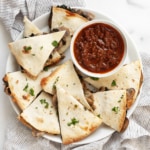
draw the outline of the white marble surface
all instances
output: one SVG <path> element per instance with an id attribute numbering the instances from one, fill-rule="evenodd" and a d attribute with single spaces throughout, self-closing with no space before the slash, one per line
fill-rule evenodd
<path id="1" fill-rule="evenodd" d="M 88 8 L 103 12 L 104 13 L 111 17 L 123 26 L 128 32 L 133 40 L 136 44 L 140 52 L 149 52 L 150 54 L 150 48 L 149 44 L 150 38 L 150 1 L 148 0 L 86 0 Z M 1 150 L 5 139 L 5 135 L 6 129 L 8 126 L 9 120 L 14 117 L 16 117 L 16 115 L 11 106 L 7 96 L 4 94 L 3 89 L 3 83 L 1 79 L 0 90 L 1 99 L 0 97 L 1 104 L 0 102 L 0 150 Z M 2 79 L 5 73 L 5 68 L 9 51 L 7 45 L 7 43 L 11 41 L 11 39 L 8 33 L 3 26 L 1 22 L 0 23 L 0 67 L 1 69 L 0 74 L 0 78 Z"/>

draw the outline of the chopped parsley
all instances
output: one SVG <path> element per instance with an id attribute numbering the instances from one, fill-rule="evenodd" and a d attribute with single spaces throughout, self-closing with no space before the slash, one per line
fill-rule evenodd
<path id="1" fill-rule="evenodd" d="M 58 46 L 58 43 L 55 39 L 52 43 L 53 46 L 56 47 Z"/>
<path id="2" fill-rule="evenodd" d="M 33 88 L 28 89 L 30 88 L 29 87 L 28 82 L 25 87 L 24 86 L 23 91 L 28 92 L 30 92 L 28 93 L 32 96 L 34 96 L 34 92 Z"/>
<path id="3" fill-rule="evenodd" d="M 24 49 L 26 52 L 31 50 L 33 48 L 30 46 L 24 46 Z"/>
<path id="4" fill-rule="evenodd" d="M 47 66 L 45 66 L 43 70 L 46 71 L 48 71 L 49 67 Z"/>
<path id="5" fill-rule="evenodd" d="M 23 91 L 26 91 L 27 93 L 28 86 L 28 82 L 25 87 L 24 86 Z"/>
<path id="6" fill-rule="evenodd" d="M 96 81 L 100 79 L 97 77 L 90 77 L 91 79 Z"/>
<path id="7" fill-rule="evenodd" d="M 53 89 L 56 89 L 56 83 L 58 82 L 59 78 L 59 76 L 58 76 L 53 84 Z"/>
<path id="8" fill-rule="evenodd" d="M 34 91 L 32 87 L 29 91 L 29 94 L 32 96 L 34 96 Z"/>
<path id="9" fill-rule="evenodd" d="M 111 84 L 111 86 L 116 86 L 117 85 L 115 80 L 113 80 Z"/>
<path id="10" fill-rule="evenodd" d="M 45 107 L 43 108 L 48 108 L 49 107 L 49 103 L 45 100 L 47 99 L 42 99 L 41 98 L 40 103 L 45 105 Z"/>
<path id="11" fill-rule="evenodd" d="M 119 107 L 117 106 L 118 107 L 114 107 L 113 106 L 112 111 L 114 111 L 117 115 L 119 111 Z"/>
<path id="12" fill-rule="evenodd" d="M 68 126 L 75 125 L 80 122 L 75 118 L 73 118 L 70 120 L 72 121 L 67 124 Z"/>
<path id="13" fill-rule="evenodd" d="M 41 46 L 40 49 L 41 51 L 43 48 L 43 46 Z"/>
<path id="14" fill-rule="evenodd" d="M 99 114 L 98 113 L 97 117 L 101 118 L 101 115 Z"/>
<path id="15" fill-rule="evenodd" d="M 122 100 L 124 96 L 123 94 L 118 101 L 119 102 L 121 102 L 121 98 Z"/>

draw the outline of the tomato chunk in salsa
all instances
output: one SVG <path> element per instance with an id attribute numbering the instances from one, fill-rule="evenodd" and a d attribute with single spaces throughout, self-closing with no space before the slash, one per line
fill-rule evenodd
<path id="1" fill-rule="evenodd" d="M 74 52 L 76 60 L 77 60 L 81 67 L 91 72 L 98 73 L 105 73 L 110 71 L 116 67 L 119 64 L 123 57 L 124 53 L 124 42 L 122 37 L 118 31 L 116 29 L 109 25 L 104 23 L 95 23 L 86 27 L 80 31 L 75 40 L 74 47 Z"/>

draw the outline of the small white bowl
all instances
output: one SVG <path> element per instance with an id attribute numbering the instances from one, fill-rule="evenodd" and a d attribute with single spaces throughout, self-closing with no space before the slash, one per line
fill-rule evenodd
<path id="1" fill-rule="evenodd" d="M 127 55 L 127 43 L 126 38 L 124 34 L 123 29 L 118 25 L 109 21 L 103 20 L 91 20 L 93 21 L 89 21 L 78 28 L 74 34 L 71 41 L 70 50 L 72 60 L 76 67 L 84 74 L 91 77 L 97 77 L 97 78 L 109 76 L 113 74 L 119 70 L 122 66 L 123 65 Z M 115 56 L 112 57 L 112 54 L 107 55 L 109 54 L 111 48 L 113 49 L 112 47 L 115 47 L 115 44 L 118 45 L 116 41 L 113 46 L 113 41 L 108 39 L 112 38 L 114 37 L 111 35 L 110 30 L 114 30 L 113 31 L 113 32 L 118 31 L 115 34 L 119 35 L 122 42 L 120 42 L 119 43 L 120 46 L 123 42 L 122 50 L 123 48 L 123 53 L 119 62 L 114 68 L 109 70 L 105 70 L 105 71 L 101 69 L 98 71 L 96 71 L 90 70 L 96 67 L 98 63 L 99 64 L 114 64 L 117 62 L 113 61 L 112 63 L 108 63 L 108 61 L 111 62 L 112 60 L 116 60 L 114 58 Z M 94 33 L 93 37 L 96 37 L 98 33 L 99 35 L 98 40 L 96 39 L 96 41 L 99 41 L 100 41 L 100 44 L 91 38 L 92 37 L 91 35 L 88 39 L 87 34 L 86 36 L 82 36 L 82 44 L 78 44 L 81 43 L 79 39 L 78 43 L 77 40 L 79 37 L 79 35 L 83 30 L 87 30 Z M 107 28 L 105 32 L 105 34 L 101 35 L 101 32 L 103 32 L 102 26 L 99 30 L 100 32 L 96 29 L 92 31 L 93 26 L 98 26 L 100 25 L 107 26 Z M 77 56 L 77 53 L 75 55 L 75 43 L 77 43 L 78 55 Z M 96 46 L 95 45 L 91 47 L 91 46 L 92 45 L 88 46 L 89 42 L 91 44 L 95 43 L 93 42 L 97 43 Z M 105 57 L 106 58 L 107 56 L 107 61 L 103 62 L 101 59 Z M 81 64 L 79 64 L 78 60 L 81 60 L 82 58 L 83 62 L 85 63 Z M 109 37 L 105 37 L 105 35 L 110 35 L 110 38 Z M 90 62 L 90 64 L 86 63 L 89 62 L 89 61 L 86 60 L 93 60 L 91 61 Z M 95 61 L 95 64 L 91 64 L 96 60 L 97 60 L 97 63 Z M 98 48 L 94 50 L 94 47 L 97 47 L 99 47 Z M 114 53 L 115 49 L 110 52 Z M 77 60 L 77 59 L 78 56 L 79 56 L 81 57 Z M 103 67 L 97 67 L 97 69 L 101 68 Z M 109 55 L 111 58 L 108 59 Z M 107 45 L 107 40 L 109 41 Z M 109 28 L 111 29 L 109 30 L 107 30 Z M 86 46 L 84 44 L 88 44 Z M 83 59 L 83 57 L 87 59 Z M 86 65 L 84 67 L 83 64 Z M 86 47 L 86 51 L 85 48 L 85 46 Z M 82 54 L 79 53 L 82 52 Z M 92 56 L 91 58 L 89 57 Z M 85 68 L 88 67 L 90 68 Z M 109 45 L 109 49 L 108 47 Z M 94 58 L 95 56 L 95 60 Z"/>

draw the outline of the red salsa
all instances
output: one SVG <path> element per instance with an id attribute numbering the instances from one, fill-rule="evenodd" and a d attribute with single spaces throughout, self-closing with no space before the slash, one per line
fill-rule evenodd
<path id="1" fill-rule="evenodd" d="M 109 25 L 102 23 L 96 23 L 86 27 L 82 30 L 80 32 L 77 36 L 75 40 L 74 47 L 74 51 L 75 57 L 79 64 L 85 69 L 91 72 L 98 73 L 105 73 L 110 71 L 116 67 L 120 62 L 121 61 L 124 54 L 124 43 L 122 38 L 119 32 L 115 29 Z"/>

